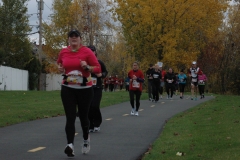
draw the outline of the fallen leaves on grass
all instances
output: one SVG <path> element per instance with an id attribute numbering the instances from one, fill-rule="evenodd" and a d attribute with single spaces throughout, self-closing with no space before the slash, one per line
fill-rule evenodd
<path id="1" fill-rule="evenodd" d="M 177 152 L 176 155 L 179 156 L 183 156 L 187 154 L 183 152 L 182 152 Z"/>
<path id="2" fill-rule="evenodd" d="M 179 134 L 180 133 L 174 132 L 174 136 L 178 136 Z"/>
<path id="3" fill-rule="evenodd" d="M 147 152 L 145 152 L 145 156 L 147 154 L 150 154 L 150 152 L 152 149 L 152 145 L 150 145 Z"/>

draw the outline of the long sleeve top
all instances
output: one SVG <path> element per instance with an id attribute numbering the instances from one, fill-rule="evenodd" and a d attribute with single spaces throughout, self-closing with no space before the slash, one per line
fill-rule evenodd
<path id="1" fill-rule="evenodd" d="M 82 46 L 75 52 L 71 51 L 70 47 L 63 48 L 60 52 L 58 58 L 57 63 L 62 65 L 65 71 L 64 76 L 62 83 L 62 85 L 65 85 L 72 88 L 76 88 L 80 89 L 82 88 L 91 87 L 92 85 L 92 81 L 91 74 L 89 71 L 85 70 L 81 67 L 80 61 L 86 61 L 86 62 L 89 66 L 93 67 L 93 73 L 99 73 L 101 72 L 101 68 L 99 63 L 96 57 L 92 51 L 88 48 L 84 46 Z"/>
<path id="2" fill-rule="evenodd" d="M 97 77 L 96 74 L 92 73 L 91 75 L 93 80 L 93 87 L 96 88 L 102 88 L 102 79 L 106 77 L 108 73 L 108 72 L 104 63 L 100 60 L 98 60 L 99 63 L 101 67 L 102 75 L 101 77 Z"/>
<path id="3" fill-rule="evenodd" d="M 133 70 L 131 70 L 128 72 L 128 76 L 130 80 L 129 89 L 130 90 L 137 91 L 135 90 L 140 91 L 142 91 L 142 84 L 144 81 L 144 75 L 142 71 L 140 70 L 135 70 L 137 71 Z M 134 75 L 138 78 L 135 80 L 133 80 L 133 77 Z"/>

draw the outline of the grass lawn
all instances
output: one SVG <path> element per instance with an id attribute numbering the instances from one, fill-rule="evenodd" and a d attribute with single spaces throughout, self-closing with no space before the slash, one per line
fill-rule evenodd
<path id="1" fill-rule="evenodd" d="M 240 105 L 239 96 L 226 96 L 218 95 L 215 99 L 208 102 L 204 103 L 185 112 L 177 115 L 170 119 L 166 124 L 162 133 L 149 150 L 144 156 L 143 160 L 176 160 L 180 159 L 189 160 L 235 160 L 240 159 Z M 178 152 L 182 152 L 185 154 L 182 156 L 177 156 L 176 153 Z"/>
<path id="2" fill-rule="evenodd" d="M 60 91 L 0 91 L 0 127 L 2 127 L 28 121 L 45 118 L 59 116 L 64 115 L 64 112 L 60 96 Z M 103 92 L 103 95 L 101 103 L 101 107 L 104 107 L 124 102 L 129 101 L 129 96 L 128 92 L 124 91 L 119 91 L 117 92 Z M 147 99 L 147 93 L 143 93 L 141 99 Z"/>

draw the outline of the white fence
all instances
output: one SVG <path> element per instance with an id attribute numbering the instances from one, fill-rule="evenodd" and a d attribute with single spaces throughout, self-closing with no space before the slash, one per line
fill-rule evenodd
<path id="1" fill-rule="evenodd" d="M 28 83 L 29 85 L 28 80 L 29 76 L 28 71 L 4 66 L 0 66 L 0 90 L 9 90 L 7 91 L 16 90 L 22 90 L 24 91 L 29 90 Z M 42 81 L 43 81 L 44 86 L 42 89 L 47 91 L 60 90 L 61 88 L 62 77 L 63 78 L 60 74 L 47 74 Z"/>
<path id="2" fill-rule="evenodd" d="M 0 90 L 28 90 L 28 71 L 24 70 L 17 69 L 9 67 L 4 66 L 0 66 Z"/>
<path id="3" fill-rule="evenodd" d="M 61 89 L 61 85 L 62 81 L 63 78 L 61 74 L 47 74 L 46 77 L 46 91 L 59 90 Z"/>

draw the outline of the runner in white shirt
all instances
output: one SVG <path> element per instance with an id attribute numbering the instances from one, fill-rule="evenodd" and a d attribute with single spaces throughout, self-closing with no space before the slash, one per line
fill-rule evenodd
<path id="1" fill-rule="evenodd" d="M 194 95 L 195 95 L 195 100 L 197 100 L 197 96 L 198 80 L 198 73 L 200 69 L 199 68 L 198 66 L 197 68 L 197 63 L 198 62 L 194 61 L 192 62 L 192 66 L 189 70 L 189 75 L 191 78 L 191 96 L 192 94 L 191 100 L 192 100 L 194 99 Z"/>

